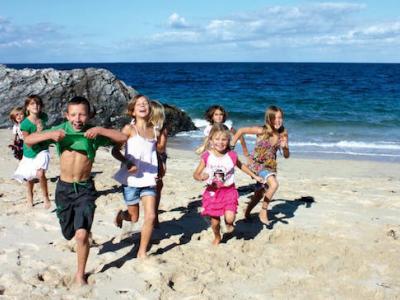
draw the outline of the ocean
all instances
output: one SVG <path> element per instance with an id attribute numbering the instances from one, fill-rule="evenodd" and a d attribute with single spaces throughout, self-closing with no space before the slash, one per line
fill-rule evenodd
<path id="1" fill-rule="evenodd" d="M 220 103 L 228 112 L 228 122 L 236 128 L 263 124 L 265 109 L 270 105 L 277 105 L 284 110 L 284 125 L 289 133 L 289 142 L 292 155 L 299 157 L 364 159 L 400 162 L 400 64 L 307 63 L 99 63 L 81 64 L 7 64 L 13 68 L 53 68 L 61 70 L 91 67 L 108 69 L 127 84 L 153 99 L 175 105 L 186 111 L 193 120 L 196 126 L 202 129 L 206 124 L 203 115 L 208 106 Z M 180 133 L 172 141 L 193 149 L 202 142 L 202 130 Z M 254 145 L 255 137 L 245 137 L 249 146 Z"/>

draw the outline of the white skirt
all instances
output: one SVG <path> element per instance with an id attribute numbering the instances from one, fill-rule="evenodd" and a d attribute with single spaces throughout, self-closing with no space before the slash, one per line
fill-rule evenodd
<path id="1" fill-rule="evenodd" d="M 20 162 L 17 169 L 14 174 L 12 178 L 20 182 L 29 181 L 37 178 L 37 171 L 41 169 L 47 171 L 49 165 L 50 159 L 50 154 L 48 150 L 44 150 L 39 152 L 35 158 L 28 158 L 24 156 Z"/>

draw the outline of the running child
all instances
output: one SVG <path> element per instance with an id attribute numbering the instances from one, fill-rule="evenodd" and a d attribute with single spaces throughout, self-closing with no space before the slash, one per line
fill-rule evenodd
<path id="1" fill-rule="evenodd" d="M 245 217 L 249 218 L 252 209 L 256 206 L 259 201 L 263 198 L 262 208 L 259 214 L 260 221 L 265 224 L 269 224 L 268 214 L 267 210 L 268 206 L 279 186 L 277 179 L 277 166 L 276 155 L 277 151 L 281 149 L 285 158 L 289 158 L 288 133 L 283 124 L 283 110 L 275 106 L 269 106 L 265 113 L 265 122 L 263 126 L 259 126 L 240 128 L 234 136 L 232 140 L 233 147 L 239 138 L 244 134 L 251 134 L 256 135 L 256 141 L 254 150 L 250 156 L 250 162 L 249 166 L 252 171 L 265 179 L 266 185 L 256 185 L 256 189 L 245 211 Z"/>
<path id="2" fill-rule="evenodd" d="M 49 165 L 50 157 L 48 149 L 48 143 L 44 142 L 30 146 L 23 142 L 23 156 L 13 176 L 13 178 L 20 182 L 26 182 L 27 192 L 27 200 L 29 207 L 33 207 L 33 193 L 34 183 L 39 180 L 40 185 L 44 199 L 44 205 L 47 210 L 51 205 L 48 193 L 47 179 L 45 175 Z M 24 140 L 31 134 L 35 132 L 40 132 L 46 128 L 46 123 L 48 119 L 47 115 L 42 111 L 44 107 L 42 99 L 36 95 L 30 95 L 25 101 L 24 109 L 26 117 L 20 124 L 20 128 Z"/>
<path id="3" fill-rule="evenodd" d="M 226 125 L 225 123 L 227 119 L 228 115 L 224 108 L 220 105 L 211 105 L 206 111 L 204 116 L 205 118 L 209 123 L 206 127 L 203 132 L 206 139 L 209 135 L 211 129 L 214 124 L 218 123 Z M 249 157 L 249 154 L 247 146 L 244 138 L 243 135 L 240 139 L 240 142 L 242 146 L 243 155 L 246 157 Z M 204 145 L 197 149 L 196 153 L 200 154 L 201 153 L 205 151 L 204 146 L 207 142 L 205 139 Z M 234 133 L 235 135 L 236 131 L 233 127 L 230 128 L 228 127 L 233 135 Z"/>
<path id="4" fill-rule="evenodd" d="M 20 126 L 24 118 L 24 108 L 22 107 L 16 107 L 11 110 L 9 117 L 10 119 L 13 124 L 12 132 L 13 136 L 12 144 L 8 145 L 8 146 L 13 152 L 14 157 L 19 160 L 21 160 L 23 156 L 23 135 Z"/>
<path id="5" fill-rule="evenodd" d="M 56 186 L 55 197 L 57 208 L 57 213 L 63 236 L 68 240 L 75 238 L 77 246 L 77 269 L 74 280 L 80 285 L 87 284 L 85 270 L 90 248 L 89 237 L 96 207 L 95 202 L 97 194 L 91 172 L 97 149 L 101 146 L 105 146 L 113 143 L 124 143 L 128 137 L 116 130 L 99 127 L 94 127 L 88 124 L 89 120 L 94 114 L 87 99 L 83 97 L 73 97 L 67 104 L 67 109 L 65 115 L 67 121 L 46 131 L 29 135 L 24 139 L 29 148 L 44 142 L 55 142 L 60 159 L 60 176 Z"/>
<path id="6" fill-rule="evenodd" d="M 259 182 L 263 182 L 263 179 L 255 174 L 245 165 L 240 162 L 236 153 L 229 148 L 231 134 L 229 129 L 221 123 L 217 123 L 210 129 L 208 150 L 202 154 L 200 162 L 193 175 L 194 179 L 200 181 L 205 181 L 207 186 L 202 196 L 202 206 L 203 208 L 202 215 L 211 216 L 211 225 L 214 235 L 213 245 L 217 245 L 221 242 L 220 223 L 220 217 L 224 216 L 227 232 L 232 232 L 234 229 L 234 222 L 237 211 L 238 201 L 239 196 L 234 181 L 234 170 L 235 166 Z"/>
<path id="7" fill-rule="evenodd" d="M 142 228 L 139 249 L 137 255 L 138 258 L 145 258 L 153 229 L 156 216 L 156 179 L 158 175 L 157 146 L 157 130 L 151 122 L 151 111 L 150 100 L 145 96 L 140 94 L 133 97 L 128 104 L 128 115 L 132 117 L 134 121 L 124 127 L 121 132 L 128 136 L 125 148 L 125 156 L 120 152 L 122 145 L 113 146 L 112 155 L 122 163 L 120 170 L 113 177 L 122 184 L 124 201 L 127 206 L 127 210 L 121 210 L 116 214 L 115 223 L 118 227 L 122 227 L 122 221 L 137 222 L 139 218 L 139 203 L 141 202 L 144 207 L 144 220 Z"/>

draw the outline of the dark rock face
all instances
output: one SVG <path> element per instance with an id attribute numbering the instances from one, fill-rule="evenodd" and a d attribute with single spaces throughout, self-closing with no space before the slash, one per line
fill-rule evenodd
<path id="1" fill-rule="evenodd" d="M 112 73 L 104 69 L 86 68 L 88 69 L 77 69 L 69 71 L 60 71 L 52 69 L 30 69 L 16 70 L 0 65 L 0 128 L 11 126 L 8 115 L 12 108 L 18 106 L 23 106 L 26 97 L 33 94 L 39 95 L 42 99 L 44 103 L 44 111 L 49 115 L 49 125 L 61 122 L 65 111 L 67 101 L 75 96 L 83 96 L 87 98 L 96 109 L 96 115 L 92 122 L 97 125 L 107 127 L 111 126 L 120 127 L 127 122 L 129 118 L 123 116 L 129 99 L 139 93 L 116 78 Z M 180 131 L 185 131 L 197 129 L 196 128 L 188 115 L 175 107 L 165 105 L 167 119 L 167 123 L 171 136 Z"/>

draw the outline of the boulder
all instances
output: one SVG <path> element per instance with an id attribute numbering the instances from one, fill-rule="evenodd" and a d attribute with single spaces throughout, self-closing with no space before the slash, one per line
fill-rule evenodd
<path id="1" fill-rule="evenodd" d="M 83 69 L 76 69 L 68 71 L 63 71 L 52 69 L 25 69 L 19 70 L 8 68 L 0 64 L 0 128 L 10 127 L 8 115 L 12 108 L 18 106 L 23 106 L 26 97 L 33 94 L 39 95 L 43 100 L 45 106 L 44 111 L 49 115 L 49 125 L 55 124 L 62 121 L 66 106 L 67 101 L 75 96 L 83 96 L 87 98 L 96 109 L 96 115 L 93 121 L 94 124 L 107 127 L 121 127 L 129 118 L 123 116 L 129 99 L 139 93 L 131 87 L 127 85 L 108 70 L 91 68 Z M 173 135 L 180 131 L 194 130 L 196 128 L 188 115 L 178 108 L 165 104 L 168 128 L 171 135 Z"/>

